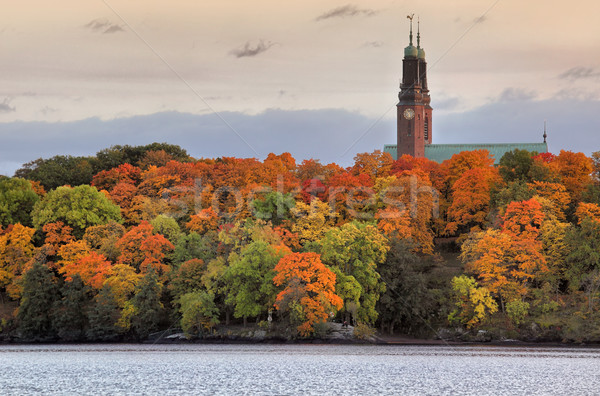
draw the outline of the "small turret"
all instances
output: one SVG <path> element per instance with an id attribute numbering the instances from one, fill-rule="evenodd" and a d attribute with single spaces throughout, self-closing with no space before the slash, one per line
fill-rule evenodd
<path id="1" fill-rule="evenodd" d="M 544 133 L 543 135 L 544 143 L 547 143 L 547 139 L 546 124 L 546 119 L 544 122 Z"/>
<path id="2" fill-rule="evenodd" d="M 425 58 L 425 53 L 424 49 L 420 47 L 420 21 L 418 18 L 418 22 L 417 41 L 417 48 L 418 52 L 417 57 L 424 60 Z"/>

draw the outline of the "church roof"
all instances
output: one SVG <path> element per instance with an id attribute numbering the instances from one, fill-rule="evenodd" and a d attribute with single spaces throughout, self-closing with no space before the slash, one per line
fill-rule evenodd
<path id="1" fill-rule="evenodd" d="M 532 152 L 544 153 L 548 151 L 547 143 L 513 143 L 491 144 L 435 144 L 425 145 L 425 157 L 433 161 L 440 163 L 463 151 L 488 150 L 495 160 L 495 164 L 498 164 L 500 160 L 505 153 L 516 149 L 525 150 Z M 388 144 L 384 146 L 384 152 L 390 153 L 395 160 L 397 159 L 397 144 Z"/>

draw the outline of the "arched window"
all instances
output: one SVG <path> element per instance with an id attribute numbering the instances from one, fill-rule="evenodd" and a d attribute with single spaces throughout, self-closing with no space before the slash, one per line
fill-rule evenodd
<path id="1" fill-rule="evenodd" d="M 424 123 L 424 138 L 427 142 L 429 139 L 429 124 L 428 119 L 426 116 Z"/>

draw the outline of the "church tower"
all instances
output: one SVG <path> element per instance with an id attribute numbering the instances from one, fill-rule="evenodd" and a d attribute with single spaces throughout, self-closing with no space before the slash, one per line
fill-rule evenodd
<path id="1" fill-rule="evenodd" d="M 420 46 L 420 27 L 418 21 L 417 46 L 413 46 L 413 15 L 409 15 L 410 27 L 409 44 L 404 50 L 402 81 L 400 85 L 399 102 L 397 106 L 397 159 L 406 154 L 416 157 L 425 157 L 425 145 L 432 144 L 432 111 L 427 83 L 427 65 L 425 59 L 425 52 Z"/>

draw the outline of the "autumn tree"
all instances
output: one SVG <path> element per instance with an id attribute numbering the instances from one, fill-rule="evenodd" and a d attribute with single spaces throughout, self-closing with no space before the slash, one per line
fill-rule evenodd
<path id="1" fill-rule="evenodd" d="M 125 227 L 118 223 L 113 221 L 103 225 L 88 227 L 84 234 L 83 239 L 91 249 L 104 256 L 109 260 L 115 262 L 120 254 L 120 252 L 116 245 L 118 240 L 125 234 Z"/>
<path id="2" fill-rule="evenodd" d="M 385 222 L 381 226 L 382 230 L 398 227 L 403 227 L 408 224 L 409 229 L 398 229 L 405 236 L 409 236 L 416 245 L 416 250 L 426 254 L 433 254 L 433 237 L 432 224 L 438 214 L 438 197 L 437 190 L 433 188 L 426 174 L 419 170 L 411 170 L 403 173 L 388 180 L 380 180 L 380 184 L 374 186 L 378 196 L 379 208 L 376 217 L 380 223 Z"/>
<path id="3" fill-rule="evenodd" d="M 540 279 L 549 271 L 543 252 L 543 245 L 541 237 L 541 227 L 545 216 L 540 203 L 535 198 L 527 201 L 515 202 L 508 205 L 501 229 L 472 233 L 462 246 L 461 258 L 465 264 L 465 269 L 469 272 L 477 275 L 479 283 L 488 289 L 491 294 L 499 298 L 504 312 L 506 302 L 519 299 L 526 295 L 533 281 Z"/>
<path id="4" fill-rule="evenodd" d="M 142 222 L 140 225 L 132 228 L 117 242 L 117 247 L 121 253 L 118 259 L 118 263 L 130 265 L 145 274 L 151 267 L 160 274 L 163 274 L 169 271 L 169 266 L 167 262 L 167 256 L 174 248 L 173 244 L 160 234 L 154 234 L 152 225 L 147 222 Z"/>
<path id="5" fill-rule="evenodd" d="M 282 258 L 275 267 L 275 276 L 273 280 L 275 285 L 284 289 L 277 295 L 275 306 L 279 311 L 287 313 L 293 323 L 299 323 L 297 329 L 300 335 L 305 337 L 311 335 L 314 331 L 314 325 L 326 321 L 331 311 L 341 309 L 343 302 L 335 293 L 336 275 L 322 263 L 318 254 L 314 253 L 292 253 Z"/>
<path id="6" fill-rule="evenodd" d="M 465 151 L 453 155 L 450 159 L 443 162 L 442 167 L 447 176 L 447 181 L 450 187 L 466 172 L 469 170 L 479 168 L 484 169 L 493 167 L 494 160 L 487 150 L 474 150 L 472 151 Z"/>
<path id="7" fill-rule="evenodd" d="M 500 183 L 500 178 L 496 169 L 492 168 L 475 168 L 467 171 L 457 179 L 452 188 L 452 202 L 447 212 L 449 222 L 446 227 L 446 232 L 450 234 L 454 234 L 458 231 L 466 232 L 474 227 L 483 228 L 487 216 L 490 210 L 490 204 L 493 188 Z"/>
<path id="8" fill-rule="evenodd" d="M 112 190 L 118 185 L 122 183 L 135 186 L 141 181 L 141 176 L 142 172 L 140 168 L 127 163 L 118 166 L 109 170 L 103 170 L 94 176 L 91 185 L 95 187 L 99 190 L 105 190 L 110 192 Z"/>
<path id="9" fill-rule="evenodd" d="M 202 235 L 210 231 L 216 231 L 218 228 L 220 219 L 218 214 L 212 208 L 202 209 L 196 214 L 190 216 L 190 221 L 186 223 L 186 227 L 189 231 Z"/>
<path id="10" fill-rule="evenodd" d="M 379 177 L 390 176 L 391 171 L 394 160 L 390 154 L 376 149 L 373 153 L 359 153 L 354 158 L 355 163 L 352 168 L 352 174 L 356 176 L 362 175 L 366 175 L 370 177 L 372 181 Z"/>
<path id="11" fill-rule="evenodd" d="M 576 153 L 569 151 L 561 150 L 559 155 L 549 164 L 551 169 L 555 170 L 561 177 L 562 183 L 574 199 L 583 191 L 586 185 L 590 184 L 591 180 L 591 175 L 594 169 L 592 160 L 583 153 Z"/>
<path id="12" fill-rule="evenodd" d="M 98 291 L 103 286 L 104 282 L 112 273 L 112 263 L 106 259 L 106 257 L 93 251 L 81 256 L 67 262 L 60 267 L 59 272 L 64 275 L 67 282 L 73 281 L 73 279 L 77 278 L 86 285 Z"/>
<path id="13" fill-rule="evenodd" d="M 21 286 L 19 281 L 22 275 L 30 268 L 35 249 L 33 243 L 34 229 L 17 224 L 16 225 L 7 227 L 7 229 L 0 233 L 0 288 L 5 288 L 11 298 L 18 299 L 21 294 Z"/>
<path id="14" fill-rule="evenodd" d="M 452 289 L 456 308 L 449 316 L 449 321 L 463 324 L 470 328 L 482 322 L 497 311 L 498 307 L 487 288 L 483 287 L 479 287 L 478 283 L 471 277 L 461 275 L 452 279 Z"/>
<path id="15" fill-rule="evenodd" d="M 310 242 L 314 242 L 322 238 L 329 229 L 335 224 L 335 219 L 338 213 L 332 212 L 328 204 L 323 202 L 318 199 L 313 199 L 309 205 L 302 202 L 298 202 L 291 212 L 295 217 L 295 221 L 292 227 L 292 232 L 297 233 L 301 244 L 305 245 Z"/>

